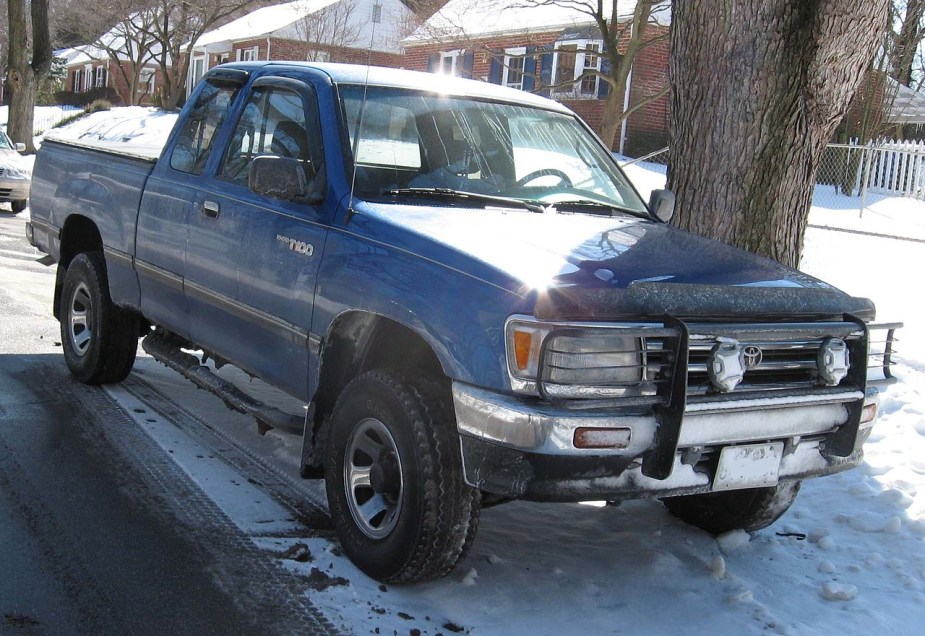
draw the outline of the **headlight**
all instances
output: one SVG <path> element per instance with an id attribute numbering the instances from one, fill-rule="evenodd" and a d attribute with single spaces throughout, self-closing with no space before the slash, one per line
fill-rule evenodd
<path id="1" fill-rule="evenodd" d="M 654 388 L 646 385 L 646 356 L 643 339 L 626 329 L 546 324 L 511 318 L 506 327 L 507 360 L 514 390 L 524 393 L 539 393 L 547 397 L 561 399 L 592 399 L 611 398 L 654 393 Z"/>
<path id="2" fill-rule="evenodd" d="M 0 168 L 0 174 L 5 177 L 17 179 L 30 179 L 30 173 L 25 169 L 21 167 L 12 165 L 7 165 Z"/>

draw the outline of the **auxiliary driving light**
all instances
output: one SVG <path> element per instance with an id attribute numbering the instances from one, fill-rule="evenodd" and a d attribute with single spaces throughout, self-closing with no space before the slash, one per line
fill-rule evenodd
<path id="1" fill-rule="evenodd" d="M 731 392 L 743 379 L 745 371 L 744 351 L 738 342 L 734 340 L 722 340 L 713 347 L 710 353 L 707 364 L 710 381 L 717 389 L 723 392 Z"/>
<path id="2" fill-rule="evenodd" d="M 849 351 L 844 339 L 831 337 L 824 340 L 817 354 L 817 365 L 819 376 L 827 386 L 835 386 L 847 375 L 850 365 Z"/>

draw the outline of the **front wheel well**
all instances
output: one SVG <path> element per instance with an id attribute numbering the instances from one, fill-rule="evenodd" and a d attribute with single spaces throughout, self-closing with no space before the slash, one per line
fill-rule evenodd
<path id="1" fill-rule="evenodd" d="M 321 354 L 319 384 L 313 400 L 315 407 L 310 458 L 303 458 L 303 463 L 317 468 L 322 463 L 328 423 L 337 398 L 351 380 L 372 369 L 411 371 L 437 381 L 449 392 L 449 382 L 439 359 L 424 338 L 409 328 L 388 318 L 364 312 L 352 312 L 338 317 L 329 330 Z"/>

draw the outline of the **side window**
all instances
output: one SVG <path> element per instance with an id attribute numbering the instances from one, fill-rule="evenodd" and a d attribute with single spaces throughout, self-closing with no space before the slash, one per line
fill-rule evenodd
<path id="1" fill-rule="evenodd" d="M 247 183 L 249 166 L 255 157 L 265 155 L 296 159 L 301 163 L 307 181 L 311 181 L 320 170 L 322 158 L 320 127 L 315 106 L 314 94 L 307 96 L 308 112 L 301 94 L 287 89 L 268 87 L 257 87 L 251 94 L 229 144 L 220 172 L 221 176 L 243 184 Z"/>
<path id="2" fill-rule="evenodd" d="M 193 107 L 189 112 L 171 155 L 170 166 L 177 170 L 193 174 L 201 174 L 209 155 L 215 133 L 221 126 L 233 101 L 234 96 L 240 86 L 236 84 L 220 84 L 209 82 L 198 95 Z"/>

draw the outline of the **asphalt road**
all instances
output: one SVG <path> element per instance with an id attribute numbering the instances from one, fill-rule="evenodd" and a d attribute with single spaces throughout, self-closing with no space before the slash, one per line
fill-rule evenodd
<path id="1" fill-rule="evenodd" d="M 78 384 L 69 377 L 61 352 L 58 324 L 50 314 L 55 269 L 35 263 L 38 253 L 24 240 L 24 221 L 0 210 L 0 634 L 247 634 L 332 633 L 336 630 L 306 600 L 304 585 L 252 544 L 167 456 L 102 389 Z"/>

